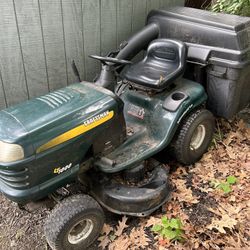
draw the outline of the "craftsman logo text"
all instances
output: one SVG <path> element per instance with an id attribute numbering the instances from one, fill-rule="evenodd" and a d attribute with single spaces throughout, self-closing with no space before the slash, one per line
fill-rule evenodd
<path id="1" fill-rule="evenodd" d="M 98 115 L 97 115 L 92 118 L 88 119 L 89 120 L 84 121 L 84 125 L 87 126 L 104 118 L 108 116 L 110 112 L 108 111 L 102 113 Z"/>

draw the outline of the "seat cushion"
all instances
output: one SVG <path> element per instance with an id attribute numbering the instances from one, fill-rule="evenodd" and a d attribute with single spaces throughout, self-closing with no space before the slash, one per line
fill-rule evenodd
<path id="1" fill-rule="evenodd" d="M 162 80 L 166 78 L 166 76 L 172 72 L 176 68 L 174 65 L 170 64 L 165 65 L 165 67 L 163 66 L 157 65 L 152 63 L 140 61 L 132 66 L 129 67 L 124 75 L 125 79 L 129 80 L 131 82 L 135 83 L 135 84 L 143 86 L 147 88 L 158 89 L 158 85 Z"/>
<path id="2" fill-rule="evenodd" d="M 123 74 L 123 78 L 129 81 L 138 88 L 142 88 L 158 90 L 163 90 L 172 82 L 177 78 L 182 76 L 184 72 L 184 68 L 186 61 L 187 52 L 185 44 L 179 41 L 172 40 L 168 39 L 155 39 L 149 46 L 146 55 L 143 60 L 132 65 L 125 70 Z"/>

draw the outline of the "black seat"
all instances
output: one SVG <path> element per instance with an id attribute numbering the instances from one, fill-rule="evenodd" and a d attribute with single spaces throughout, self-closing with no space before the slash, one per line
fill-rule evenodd
<path id="1" fill-rule="evenodd" d="M 160 91 L 164 89 L 172 82 L 183 75 L 186 62 L 187 54 L 187 47 L 183 42 L 175 40 L 167 39 L 158 39 L 151 42 L 148 48 L 146 55 L 143 60 L 137 63 L 131 65 L 123 74 L 123 78 L 130 82 L 138 88 L 147 89 L 152 89 Z"/>

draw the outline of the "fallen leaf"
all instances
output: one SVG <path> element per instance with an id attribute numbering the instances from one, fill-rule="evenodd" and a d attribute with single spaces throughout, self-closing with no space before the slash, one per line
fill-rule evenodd
<path id="1" fill-rule="evenodd" d="M 214 217 L 211 224 L 206 227 L 211 230 L 216 229 L 221 233 L 226 234 L 225 228 L 232 229 L 233 229 L 237 222 L 236 220 L 230 217 L 226 214 L 223 214 L 221 217 L 221 219 L 215 219 Z"/>
<path id="2" fill-rule="evenodd" d="M 177 191 L 173 193 L 173 197 L 177 199 L 180 202 L 185 202 L 193 204 L 199 203 L 199 201 L 197 197 L 193 196 L 193 194 L 191 188 L 187 188 L 185 184 L 187 182 L 184 180 L 178 179 L 180 180 L 175 180 L 175 184 L 177 189 Z"/>
<path id="3" fill-rule="evenodd" d="M 128 236 L 124 236 L 124 235 L 119 237 L 108 246 L 108 250 L 125 250 L 129 249 L 129 247 L 131 244 L 129 239 Z"/>
<path id="4" fill-rule="evenodd" d="M 224 141 L 223 143 L 227 146 L 229 146 L 232 142 L 233 140 L 236 136 L 235 137 L 235 133 L 230 133 Z"/>
<path id="5" fill-rule="evenodd" d="M 110 225 L 105 223 L 102 230 L 101 234 L 108 235 L 113 231 L 113 229 Z"/>
<path id="6" fill-rule="evenodd" d="M 167 247 L 170 246 L 171 243 L 170 240 L 166 239 L 161 237 L 159 240 L 159 243 L 160 247 L 165 247 L 163 246 Z M 165 249 L 167 248 L 162 248 Z"/>
<path id="7" fill-rule="evenodd" d="M 161 244 L 158 249 L 159 250 L 166 250 L 168 249 L 163 246 Z"/>
<path id="8" fill-rule="evenodd" d="M 132 246 L 129 247 L 133 250 L 141 249 L 144 249 L 148 246 L 150 241 L 151 241 L 145 234 L 145 232 L 143 228 L 141 227 L 136 229 L 134 228 L 132 229 L 130 234 L 129 237 L 130 241 L 132 245 Z"/>
<path id="9" fill-rule="evenodd" d="M 226 150 L 228 155 L 230 158 L 231 159 L 236 159 L 235 151 L 232 147 L 228 146 L 226 146 Z"/>
<path id="10" fill-rule="evenodd" d="M 233 195 L 231 195 L 229 199 L 230 201 L 235 202 L 236 201 L 236 197 Z"/>
<path id="11" fill-rule="evenodd" d="M 118 225 L 116 229 L 115 235 L 119 237 L 120 236 L 122 235 L 124 229 L 128 227 L 128 225 L 126 225 L 127 219 L 129 219 L 125 216 L 123 216 L 121 221 L 118 222 Z"/>
<path id="12" fill-rule="evenodd" d="M 108 246 L 111 241 L 107 235 L 103 235 L 105 236 L 101 236 L 98 238 L 98 242 L 99 240 L 100 242 L 98 246 L 102 248 L 103 249 L 104 249 Z"/>
<path id="13" fill-rule="evenodd" d="M 156 217 L 151 216 L 147 221 L 145 225 L 145 227 L 149 227 L 159 224 L 161 224 L 161 219 Z"/>

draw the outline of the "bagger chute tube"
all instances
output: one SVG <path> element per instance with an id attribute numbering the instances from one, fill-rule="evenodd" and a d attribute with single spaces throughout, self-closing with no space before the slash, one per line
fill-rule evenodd
<path id="1" fill-rule="evenodd" d="M 20 204 L 38 201 L 47 197 L 54 197 L 60 187 L 75 183 L 81 186 L 81 194 L 70 196 L 59 201 L 52 211 L 45 223 L 44 230 L 47 241 L 53 249 L 87 249 L 97 238 L 105 221 L 103 208 L 115 213 L 133 216 L 146 216 L 162 206 L 170 196 L 169 169 L 154 156 L 162 151 L 173 156 L 182 164 L 190 165 L 198 161 L 207 150 L 213 137 L 214 127 L 214 115 L 230 118 L 249 102 L 249 42 L 248 31 L 250 23 L 249 18 L 245 18 L 219 14 L 215 18 L 209 12 L 179 7 L 166 10 L 155 10 L 150 13 L 144 28 L 121 45 L 118 50 L 111 52 L 106 56 L 90 55 L 94 59 L 99 60 L 102 65 L 101 72 L 95 81 L 91 82 L 82 81 L 4 110 L 0 112 L 0 190 L 8 198 Z M 144 58 L 136 62 L 131 61 L 140 51 L 144 51 Z M 80 76 L 74 63 L 73 68 L 80 81 Z"/>

